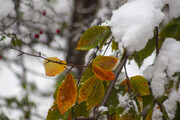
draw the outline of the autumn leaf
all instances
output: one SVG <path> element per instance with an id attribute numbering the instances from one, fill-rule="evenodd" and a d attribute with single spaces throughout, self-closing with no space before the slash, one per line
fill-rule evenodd
<path id="1" fill-rule="evenodd" d="M 98 77 L 94 76 L 85 81 L 81 88 L 80 87 L 79 98 L 78 102 L 86 101 L 87 109 L 89 109 L 94 106 L 98 104 L 99 104 L 103 97 L 105 92 L 104 88 L 103 81 L 101 81 Z"/>
<path id="2" fill-rule="evenodd" d="M 94 65 L 93 68 L 93 70 L 96 76 L 100 79 L 106 81 L 110 81 L 115 79 L 115 77 L 112 71 L 109 71 L 102 69 L 101 68 Z"/>
<path id="3" fill-rule="evenodd" d="M 94 59 L 92 63 L 94 65 L 92 66 L 97 66 L 101 68 L 102 69 L 106 70 L 110 70 L 115 67 L 116 63 L 117 65 L 118 58 L 110 56 L 104 56 L 100 55 L 98 56 Z"/>
<path id="4" fill-rule="evenodd" d="M 120 84 L 120 88 L 124 94 L 129 91 L 127 90 L 129 89 L 133 90 L 133 88 L 131 84 L 130 80 L 124 79 L 126 80 L 123 80 Z M 128 84 L 129 86 L 131 88 L 128 88 Z"/>
<path id="5" fill-rule="evenodd" d="M 47 58 L 45 61 L 44 59 L 44 64 L 45 72 L 47 76 L 54 76 L 62 72 L 66 69 L 66 64 L 65 66 L 66 62 L 67 61 L 63 61 L 59 59 L 56 57 L 51 57 Z M 54 63 L 57 62 L 59 63 Z M 63 64 L 60 64 L 61 63 Z"/>
<path id="6" fill-rule="evenodd" d="M 96 81 L 98 78 L 96 76 L 92 76 L 94 77 L 91 77 L 87 80 L 86 80 L 82 86 L 79 91 L 79 94 L 78 103 L 84 101 L 86 101 L 88 98 L 89 93 L 93 85 Z"/>
<path id="7" fill-rule="evenodd" d="M 102 43 L 103 40 L 107 40 L 110 35 L 111 31 L 109 27 L 107 26 L 94 26 L 90 28 L 84 32 L 80 39 L 78 43 L 77 50 L 87 50 L 91 49 L 95 47 L 100 43 Z"/>
<path id="8" fill-rule="evenodd" d="M 136 76 L 134 76 L 130 78 L 131 83 L 133 87 L 135 94 L 138 95 L 142 96 L 146 95 L 150 95 L 151 94 L 149 90 L 149 86 L 146 79 L 142 76 L 138 75 Z"/>
<path id="9" fill-rule="evenodd" d="M 72 74 L 68 74 L 64 81 L 63 82 L 60 86 L 57 92 L 57 99 L 56 97 L 58 108 L 62 116 L 69 108 L 71 108 L 75 102 L 77 98 L 77 88 Z"/>
<path id="10" fill-rule="evenodd" d="M 61 120 L 59 119 L 63 120 L 67 120 L 70 115 L 71 109 L 70 109 L 62 115 L 61 115 L 57 106 L 57 105 L 56 101 L 54 101 L 52 106 L 51 107 L 48 111 L 48 114 L 46 120 Z"/>
<path id="11" fill-rule="evenodd" d="M 104 84 L 103 86 L 103 81 L 99 79 L 96 80 L 96 81 L 89 92 L 89 95 L 87 101 L 86 100 L 87 109 L 89 109 L 95 106 L 100 103 L 105 93 Z"/>

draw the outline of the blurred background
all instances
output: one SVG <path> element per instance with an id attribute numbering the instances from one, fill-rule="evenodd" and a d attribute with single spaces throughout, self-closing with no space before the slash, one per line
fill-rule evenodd
<path id="1" fill-rule="evenodd" d="M 85 30 L 92 26 L 102 23 L 110 19 L 113 10 L 124 4 L 127 0 L 0 0 L 0 120 L 4 118 L 8 118 L 11 120 L 42 120 L 46 119 L 47 113 L 53 102 L 53 94 L 57 86 L 60 77 L 49 77 L 45 75 L 43 63 L 43 59 L 22 54 L 11 48 L 15 48 L 21 51 L 37 55 L 41 54 L 42 56 L 49 57 L 56 57 L 69 63 L 77 65 L 83 65 L 90 56 L 92 52 L 87 53 L 87 51 L 79 51 L 75 50 L 79 39 Z M 136 64 L 132 62 L 131 68 L 127 67 L 130 76 L 136 74 L 142 74 Z M 83 71 L 80 69 L 73 69 L 78 76 Z M 152 58 L 146 61 L 148 64 L 144 65 L 143 69 L 151 63 Z"/>

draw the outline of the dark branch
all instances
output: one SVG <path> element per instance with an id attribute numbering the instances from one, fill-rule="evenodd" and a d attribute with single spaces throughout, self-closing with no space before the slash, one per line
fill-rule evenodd
<path id="1" fill-rule="evenodd" d="M 158 43 L 159 37 L 158 33 L 159 35 L 158 31 L 158 27 L 156 25 L 155 29 L 155 33 L 156 43 L 156 57 L 159 53 L 159 44 Z"/>

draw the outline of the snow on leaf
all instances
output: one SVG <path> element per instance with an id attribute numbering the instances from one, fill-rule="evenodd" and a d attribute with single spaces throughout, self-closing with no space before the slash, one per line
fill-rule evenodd
<path id="1" fill-rule="evenodd" d="M 175 39 L 170 38 L 166 38 L 163 44 L 155 61 L 153 66 L 147 70 L 145 71 L 148 71 L 144 73 L 146 77 L 147 76 L 151 76 L 149 77 L 152 78 L 151 85 L 152 92 L 154 97 L 157 98 L 161 97 L 165 92 L 165 85 L 169 83 L 169 78 L 171 78 L 170 80 L 176 81 L 173 77 L 174 73 L 179 72 L 180 72 L 180 53 L 179 55 L 180 42 L 175 40 Z M 167 75 L 168 77 L 167 79 Z"/>
<path id="2" fill-rule="evenodd" d="M 100 55 L 98 56 L 93 60 L 92 65 L 95 66 L 100 67 L 102 69 L 106 70 L 110 70 L 115 67 L 115 66 L 117 63 L 118 59 L 116 57 L 108 56 L 104 56 Z"/>
<path id="3" fill-rule="evenodd" d="M 139 51 L 144 48 L 148 40 L 152 38 L 153 36 L 153 31 L 155 27 L 155 26 L 159 25 L 162 20 L 163 20 L 164 14 L 161 10 L 163 6 L 163 4 L 161 0 L 127 0 L 129 1 L 125 4 L 119 7 L 119 9 L 113 11 L 113 14 L 109 23 L 109 24 L 111 27 L 112 33 L 115 38 L 116 42 L 121 42 L 128 52 L 132 53 L 135 51 Z"/>
<path id="4" fill-rule="evenodd" d="M 144 96 L 145 95 L 150 95 L 151 94 L 149 90 L 149 86 L 146 79 L 144 77 L 137 75 L 138 76 L 134 76 L 130 78 L 132 86 L 133 86 L 133 89 L 136 95 Z"/>
<path id="5" fill-rule="evenodd" d="M 81 37 L 78 44 L 77 49 L 78 50 L 87 50 L 91 49 L 95 47 L 104 40 L 107 39 L 111 32 L 109 27 L 107 26 L 94 26 L 85 31 L 83 35 Z"/>
<path id="6" fill-rule="evenodd" d="M 63 61 L 59 59 L 56 57 L 51 57 L 47 58 L 45 61 L 44 59 L 44 64 L 45 72 L 47 76 L 54 76 L 62 72 L 66 69 L 66 64 L 65 66 L 66 62 L 67 61 Z"/>
<path id="7" fill-rule="evenodd" d="M 77 88 L 72 74 L 68 74 L 64 81 L 63 82 L 60 86 L 57 92 L 57 99 L 56 97 L 58 108 L 62 116 L 69 108 L 71 108 L 75 102 L 77 98 Z"/>
<path id="8" fill-rule="evenodd" d="M 112 71 L 108 70 L 108 71 L 100 68 L 100 67 L 93 65 L 93 70 L 96 76 L 100 79 L 106 81 L 110 81 L 115 79 L 114 73 Z"/>

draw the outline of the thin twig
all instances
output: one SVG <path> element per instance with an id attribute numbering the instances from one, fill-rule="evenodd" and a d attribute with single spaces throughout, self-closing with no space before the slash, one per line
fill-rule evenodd
<path id="1" fill-rule="evenodd" d="M 155 33 L 156 43 L 156 56 L 158 56 L 159 52 L 159 44 L 158 43 L 159 37 L 158 33 L 159 35 L 158 31 L 158 27 L 156 25 L 155 29 Z"/>
<path id="2" fill-rule="evenodd" d="M 131 91 L 130 80 L 127 73 L 126 64 L 124 64 L 125 73 L 126 77 L 126 81 L 128 88 L 129 93 Z"/>
<path id="3" fill-rule="evenodd" d="M 129 79 L 127 72 L 126 65 L 125 63 L 124 67 L 126 78 Z"/>
<path id="4" fill-rule="evenodd" d="M 66 64 L 61 62 L 51 60 L 47 58 L 42 56 L 40 52 L 39 53 L 38 55 L 33 54 L 22 51 L 11 46 L 10 48 L 19 52 L 20 53 L 16 56 L 26 55 L 30 56 L 37 57 L 41 58 L 45 60 L 48 60 L 48 62 L 59 63 L 57 64 L 65 65 L 73 67 L 78 67 L 81 68 L 79 67 L 84 67 L 86 66 L 75 65 L 71 64 L 67 64 L 66 62 Z"/>
<path id="5" fill-rule="evenodd" d="M 106 52 L 109 47 L 110 44 L 114 38 L 113 36 L 110 40 L 110 41 L 107 46 L 103 54 L 103 56 L 104 56 Z"/>

